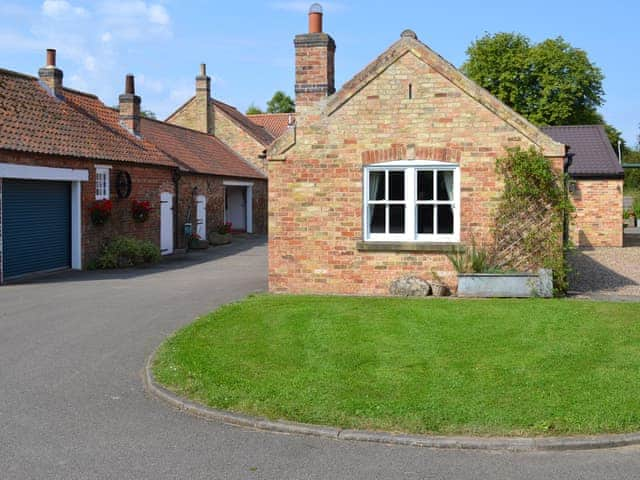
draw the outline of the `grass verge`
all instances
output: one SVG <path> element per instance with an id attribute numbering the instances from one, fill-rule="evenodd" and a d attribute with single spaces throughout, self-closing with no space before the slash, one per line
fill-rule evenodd
<path id="1" fill-rule="evenodd" d="M 556 435 L 614 433 L 640 430 L 640 305 L 562 300 L 426 300 L 258 295 L 220 309 L 176 333 L 160 347 L 154 366 L 156 380 L 175 392 L 209 406 L 271 418 L 342 427 L 420 433 L 494 435 Z"/>

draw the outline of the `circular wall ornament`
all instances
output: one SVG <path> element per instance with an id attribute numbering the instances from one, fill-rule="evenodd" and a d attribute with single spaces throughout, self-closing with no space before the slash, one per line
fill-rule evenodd
<path id="1" fill-rule="evenodd" d="M 129 197 L 131 193 L 132 189 L 132 182 L 131 177 L 129 173 L 125 171 L 118 171 L 116 179 L 116 190 L 118 197 L 124 199 Z"/>

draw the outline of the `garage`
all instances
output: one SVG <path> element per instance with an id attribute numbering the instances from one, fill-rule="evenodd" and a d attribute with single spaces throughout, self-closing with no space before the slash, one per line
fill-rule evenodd
<path id="1" fill-rule="evenodd" d="M 71 182 L 6 179 L 3 182 L 3 273 L 6 280 L 37 272 L 42 272 L 71 267 Z"/>

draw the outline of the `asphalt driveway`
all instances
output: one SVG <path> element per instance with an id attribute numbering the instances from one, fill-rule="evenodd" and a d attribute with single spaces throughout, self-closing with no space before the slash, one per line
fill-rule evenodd
<path id="1" fill-rule="evenodd" d="M 520 454 L 462 451 L 444 451 L 336 441 L 258 432 L 209 422 L 180 413 L 145 395 L 140 374 L 148 355 L 172 331 L 217 306 L 266 288 L 266 247 L 263 239 L 255 239 L 169 261 L 158 267 L 141 271 L 98 273 L 69 273 L 52 276 L 34 283 L 0 287 L 0 479 L 198 479 L 417 478 L 494 479 L 539 478 L 570 479 L 636 478 L 640 467 L 640 449 L 635 447 L 612 451 Z"/>

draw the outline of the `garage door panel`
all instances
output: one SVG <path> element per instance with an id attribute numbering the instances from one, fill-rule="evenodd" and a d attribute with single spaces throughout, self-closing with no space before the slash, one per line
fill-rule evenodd
<path id="1" fill-rule="evenodd" d="M 70 209 L 70 184 L 66 182 L 53 182 L 18 180 L 4 180 L 3 185 L 3 264 L 5 279 L 31 273 L 69 267 L 71 254 L 70 229 L 71 220 Z"/>

